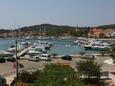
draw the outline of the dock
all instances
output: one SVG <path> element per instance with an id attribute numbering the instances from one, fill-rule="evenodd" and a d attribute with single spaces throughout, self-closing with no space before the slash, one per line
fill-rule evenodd
<path id="1" fill-rule="evenodd" d="M 26 48 L 22 50 L 18 53 L 17 52 L 17 57 L 20 57 L 26 54 L 28 50 L 28 49 L 32 48 L 32 45 L 31 45 Z M 15 55 L 14 56 L 15 58 Z"/>

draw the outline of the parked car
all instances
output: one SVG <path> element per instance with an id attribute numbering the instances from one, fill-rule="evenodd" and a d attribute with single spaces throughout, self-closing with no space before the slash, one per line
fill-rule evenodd
<path id="1" fill-rule="evenodd" d="M 86 54 L 82 56 L 82 59 L 87 59 L 94 60 L 95 59 L 95 55 L 91 54 Z"/>
<path id="2" fill-rule="evenodd" d="M 45 60 L 50 61 L 51 59 L 51 55 L 47 54 L 40 54 L 39 57 L 40 60 Z"/>
<path id="3" fill-rule="evenodd" d="M 60 57 L 64 60 L 72 61 L 70 60 L 72 60 L 72 56 L 68 55 L 67 55 Z"/>
<path id="4" fill-rule="evenodd" d="M 39 62 L 37 61 L 43 60 L 50 61 L 51 60 L 51 56 L 48 54 L 40 54 L 36 55 L 30 55 L 30 58 L 29 56 L 28 60 L 33 61 Z"/>
<path id="5" fill-rule="evenodd" d="M 6 79 L 0 75 L 0 86 L 7 86 L 6 81 Z"/>
<path id="6" fill-rule="evenodd" d="M 40 55 L 30 55 L 27 59 L 30 61 L 35 61 L 36 62 L 40 61 L 39 56 Z"/>
<path id="7" fill-rule="evenodd" d="M 0 58 L 0 63 L 5 63 L 5 58 L 1 57 Z"/>
<path id="8" fill-rule="evenodd" d="M 9 62 L 15 62 L 17 60 L 13 57 L 8 57 L 7 60 Z"/>

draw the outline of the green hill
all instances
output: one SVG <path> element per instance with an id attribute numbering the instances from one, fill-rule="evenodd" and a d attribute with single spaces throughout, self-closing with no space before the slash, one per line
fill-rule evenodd
<path id="1" fill-rule="evenodd" d="M 115 29 L 115 24 L 110 24 L 112 25 L 108 25 L 98 26 L 98 28 L 106 29 L 111 28 Z"/>
<path id="2" fill-rule="evenodd" d="M 76 27 L 64 25 L 62 26 L 58 25 L 46 24 L 40 24 L 42 25 L 37 25 L 25 27 L 20 28 L 20 31 L 24 32 L 31 31 L 34 33 L 40 33 L 40 32 L 44 33 L 45 32 L 47 36 L 60 36 L 66 34 L 64 33 L 69 33 L 69 35 L 71 35 L 75 36 L 77 34 L 76 31 Z M 81 34 L 86 32 L 83 32 L 89 30 L 87 29 L 91 27 L 77 27 L 79 32 L 80 32 L 79 36 L 80 34 L 83 35 Z"/>
<path id="3" fill-rule="evenodd" d="M 39 24 L 41 25 L 37 25 L 22 27 L 17 29 L 12 32 L 19 32 L 20 31 L 22 36 L 27 35 L 25 36 L 29 35 L 33 35 L 36 36 L 41 35 L 42 32 L 42 35 L 45 34 L 45 36 L 62 36 L 66 35 L 79 36 L 85 36 L 86 37 L 89 30 L 90 29 L 95 27 L 77 27 L 77 31 L 76 32 L 76 27 L 64 25 L 60 25 L 46 24 Z M 109 25 L 97 26 L 97 28 L 108 29 L 106 28 L 111 28 L 115 29 L 115 24 L 113 24 Z M 0 29 L 0 34 L 7 33 L 11 32 L 11 30 L 7 29 L 8 30 L 4 29 Z"/>

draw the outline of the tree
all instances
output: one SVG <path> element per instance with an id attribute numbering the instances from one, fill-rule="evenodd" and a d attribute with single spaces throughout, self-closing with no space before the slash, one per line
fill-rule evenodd
<path id="1" fill-rule="evenodd" d="M 115 45 L 112 46 L 111 55 L 112 60 L 113 58 L 113 63 L 115 63 Z"/>
<path id="2" fill-rule="evenodd" d="M 84 78 L 84 80 L 87 84 L 90 83 L 98 83 L 99 84 L 100 77 L 101 73 L 100 70 L 101 72 L 101 65 L 91 60 L 86 60 L 88 61 L 83 61 L 77 62 L 76 66 L 77 64 L 76 68 L 77 66 L 77 72 L 81 74 L 81 76 L 85 77 Z"/>
<path id="3" fill-rule="evenodd" d="M 111 57 L 113 61 L 114 64 L 115 62 L 115 51 L 113 52 L 112 50 L 111 55 Z"/>
<path id="4" fill-rule="evenodd" d="M 35 79 L 36 80 L 39 76 L 40 72 L 39 70 L 29 73 L 31 72 L 26 71 L 22 70 L 24 71 L 19 72 L 19 81 L 26 83 L 33 83 Z"/>
<path id="5" fill-rule="evenodd" d="M 54 53 L 52 55 L 54 59 L 58 54 L 56 53 Z"/>
<path id="6" fill-rule="evenodd" d="M 43 70 L 43 71 L 38 78 L 37 81 L 36 81 L 34 86 L 84 86 L 83 83 L 82 81 L 81 83 L 81 79 L 80 79 L 78 74 L 74 71 L 75 70 L 71 68 L 71 67 L 63 65 L 59 65 L 49 64 L 51 65 L 46 65 L 44 69 Z"/>
<path id="7" fill-rule="evenodd" d="M 82 57 L 85 53 L 86 52 L 80 52 L 80 54 Z"/>
<path id="8" fill-rule="evenodd" d="M 102 56 L 105 56 L 106 54 L 110 54 L 110 49 L 102 49 L 100 52 Z"/>

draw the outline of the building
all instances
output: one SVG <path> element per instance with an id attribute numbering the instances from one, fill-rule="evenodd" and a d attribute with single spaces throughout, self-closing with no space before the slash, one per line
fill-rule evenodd
<path id="1" fill-rule="evenodd" d="M 104 33 L 105 37 L 114 37 L 115 35 L 115 28 L 109 28 L 105 30 L 104 29 Z"/>
<path id="2" fill-rule="evenodd" d="M 94 29 L 90 29 L 88 35 L 88 37 L 97 38 L 101 37 L 105 37 L 110 38 L 111 37 L 115 37 L 115 28 L 102 29 L 100 28 L 92 28 Z"/>
<path id="3" fill-rule="evenodd" d="M 94 29 L 90 29 L 88 35 L 88 37 L 97 38 L 101 37 L 103 34 L 103 29 L 97 28 L 92 28 Z"/>

